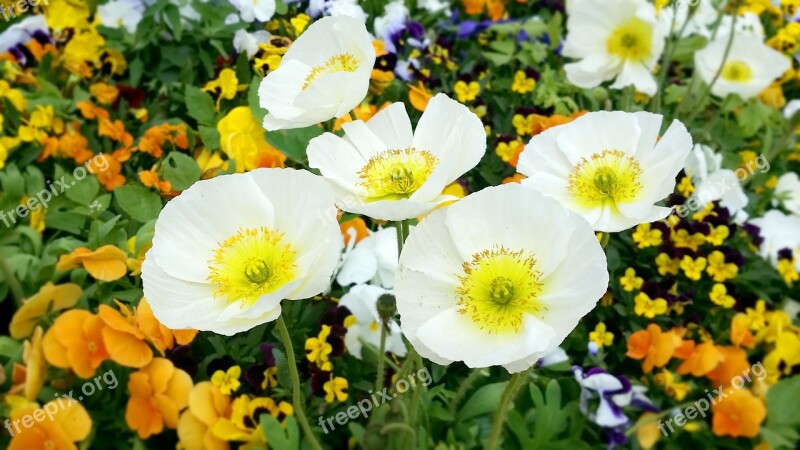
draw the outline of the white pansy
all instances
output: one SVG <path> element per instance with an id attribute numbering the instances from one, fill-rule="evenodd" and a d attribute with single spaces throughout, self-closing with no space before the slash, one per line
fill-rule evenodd
<path id="1" fill-rule="evenodd" d="M 733 39 L 726 59 L 725 54 L 730 35 L 726 34 L 716 38 L 701 50 L 695 53 L 695 63 L 696 69 L 702 80 L 708 84 L 719 74 L 711 89 L 711 93 L 722 98 L 731 94 L 736 94 L 745 99 L 754 97 L 784 73 L 790 66 L 790 61 L 779 52 L 764 44 L 762 38 L 754 35 L 742 34 L 736 34 Z"/>
<path id="2" fill-rule="evenodd" d="M 469 367 L 504 366 L 510 373 L 525 370 L 558 346 L 607 290 L 608 274 L 605 254 L 587 222 L 555 201 L 519 184 L 507 184 L 484 189 L 444 208 L 433 211 L 410 234 L 403 248 L 395 284 L 396 299 L 403 332 L 419 354 L 438 364 L 462 361 Z"/>
<path id="3" fill-rule="evenodd" d="M 308 172 L 290 169 L 259 169 L 248 173 L 228 175 L 198 182 L 167 203 L 157 219 L 152 248 L 147 252 L 142 269 L 144 292 L 158 320 L 172 329 L 191 328 L 231 335 L 275 319 L 281 314 L 280 300 L 310 298 L 328 287 L 342 247 L 341 233 L 337 224 L 332 192 L 322 179 Z"/>
<path id="4" fill-rule="evenodd" d="M 141 0 L 112 0 L 97 7 L 97 15 L 101 24 L 107 27 L 114 28 L 124 27 L 129 33 L 135 33 L 137 27 L 143 16 L 145 5 Z"/>
<path id="5" fill-rule="evenodd" d="M 377 310 L 377 302 L 380 295 L 391 294 L 391 291 L 373 285 L 355 285 L 340 299 L 339 306 L 345 307 L 351 312 L 356 322 L 348 327 L 345 337 L 345 345 L 349 353 L 353 354 L 357 358 L 361 360 L 363 341 L 378 349 L 380 344 L 380 316 Z M 388 326 L 387 338 L 385 342 L 385 350 L 398 356 L 403 357 L 406 353 L 406 348 L 402 338 L 400 327 L 394 319 Z"/>
<path id="6" fill-rule="evenodd" d="M 784 108 L 783 113 L 784 118 L 791 119 L 800 109 L 800 100 L 794 99 L 788 102 Z"/>
<path id="7" fill-rule="evenodd" d="M 570 0 L 567 4 L 567 34 L 562 55 L 580 60 L 564 66 L 569 81 L 579 87 L 592 88 L 612 79 L 616 79 L 611 87 L 617 89 L 632 85 L 639 91 L 649 95 L 655 94 L 657 88 L 652 72 L 662 54 L 668 27 L 658 20 L 654 5 L 644 0 Z"/>
<path id="8" fill-rule="evenodd" d="M 774 195 L 775 197 L 774 204 L 779 203 L 790 212 L 796 215 L 800 216 L 800 178 L 796 172 L 787 172 L 779 178 L 774 190 Z"/>
<path id="9" fill-rule="evenodd" d="M 375 36 L 382 40 L 387 50 L 392 53 L 396 53 L 396 49 L 392 39 L 392 35 L 400 31 L 404 28 L 409 16 L 409 12 L 402 0 L 395 0 L 385 5 L 383 15 L 375 18 L 374 23 Z"/>
<path id="10" fill-rule="evenodd" d="M 700 208 L 710 202 L 719 201 L 721 206 L 727 208 L 737 223 L 742 223 L 748 216 L 743 209 L 749 202 L 737 173 L 732 170 L 722 168 L 722 156 L 706 145 L 696 144 L 686 161 L 685 172 L 691 179 L 695 189 L 692 197 L 697 201 Z"/>
<path id="11" fill-rule="evenodd" d="M 278 68 L 267 75 L 261 83 L 258 93 L 261 107 L 269 111 L 262 125 L 269 131 L 281 129 L 305 127 L 345 115 L 363 100 L 368 91 L 370 76 L 376 57 L 371 38 L 362 22 L 347 16 L 341 17 L 325 17 L 311 24 L 308 28 L 292 45 L 282 59 Z"/>
<path id="12" fill-rule="evenodd" d="M 452 196 L 442 195 L 444 188 L 476 165 L 484 154 L 486 147 L 485 131 L 480 119 L 465 106 L 439 93 L 430 100 L 414 132 L 403 103 L 394 103 L 379 112 L 366 123 L 359 120 L 343 123 L 344 137 L 326 133 L 311 140 L 307 150 L 310 167 L 318 169 L 331 184 L 337 196 L 337 204 L 346 211 L 384 220 L 401 220 L 423 215 L 445 201 L 452 200 Z"/>
<path id="13" fill-rule="evenodd" d="M 253 22 L 257 20 L 260 22 L 268 22 L 273 16 L 276 9 L 276 0 L 228 0 L 239 12 L 241 19 L 246 22 Z"/>
<path id="14" fill-rule="evenodd" d="M 659 138 L 662 116 L 644 112 L 631 113 L 621 112 L 594 112 L 582 116 L 567 124 L 552 128 L 533 137 L 519 157 L 518 171 L 528 177 L 523 182 L 580 214 L 598 231 L 614 232 L 624 230 L 640 224 L 662 219 L 670 213 L 670 208 L 655 205 L 674 191 L 675 180 L 692 148 L 691 137 L 681 122 L 674 121 L 663 136 Z"/>
<path id="15" fill-rule="evenodd" d="M 398 258 L 397 243 L 397 229 L 393 227 L 387 227 L 372 233 L 357 244 L 350 251 L 345 253 L 341 267 L 336 276 L 337 283 L 342 286 L 347 286 L 353 284 L 372 283 L 388 289 L 393 287 Z"/>
<path id="16" fill-rule="evenodd" d="M 797 269 L 800 270 L 800 216 L 792 215 L 788 215 L 778 210 L 770 210 L 762 217 L 750 220 L 749 223 L 756 225 L 759 229 L 759 234 L 763 241 L 759 247 L 759 251 L 760 255 L 774 264 L 778 263 L 778 254 L 781 250 L 788 249 L 792 251 L 794 256 L 797 260 Z"/>
<path id="17" fill-rule="evenodd" d="M 250 33 L 242 29 L 236 31 L 233 40 L 233 46 L 238 53 L 246 52 L 248 59 L 253 57 L 259 51 L 259 44 L 267 42 L 270 38 L 270 33 L 264 30 L 260 30 L 252 33 Z"/>

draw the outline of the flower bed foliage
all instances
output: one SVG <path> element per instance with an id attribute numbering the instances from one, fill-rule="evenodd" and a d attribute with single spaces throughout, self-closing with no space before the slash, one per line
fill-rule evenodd
<path id="1" fill-rule="evenodd" d="M 2 1 L 0 32 L 0 335 L 0 447 L 21 450 L 45 448 L 329 449 L 746 448 L 797 448 L 800 437 L 800 305 L 800 143 L 799 0 L 368 0 L 110 0 Z"/>

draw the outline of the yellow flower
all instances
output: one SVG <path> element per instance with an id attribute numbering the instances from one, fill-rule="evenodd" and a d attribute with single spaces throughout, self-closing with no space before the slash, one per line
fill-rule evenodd
<path id="1" fill-rule="evenodd" d="M 229 448 L 227 442 L 213 434 L 213 429 L 218 422 L 231 416 L 231 401 L 229 396 L 224 395 L 209 382 L 201 382 L 194 386 L 189 395 L 189 406 L 180 417 L 177 428 L 177 432 L 182 448 L 186 450 L 225 450 Z"/>
<path id="2" fill-rule="evenodd" d="M 599 322 L 593 331 L 589 333 L 589 340 L 593 342 L 600 348 L 606 346 L 610 346 L 613 342 L 614 334 L 606 330 L 606 326 L 603 322 Z"/>
<path id="3" fill-rule="evenodd" d="M 105 39 L 93 29 L 87 29 L 82 32 L 76 33 L 72 39 L 67 44 L 64 49 L 65 67 L 75 74 L 85 78 L 92 76 L 92 67 L 99 62 L 102 47 L 105 43 Z M 53 10 L 53 5 L 49 5 L 48 13 Z"/>
<path id="4" fill-rule="evenodd" d="M 679 265 L 679 260 L 671 257 L 665 253 L 661 253 L 657 256 L 655 261 L 658 267 L 658 271 L 660 275 L 664 276 L 669 274 L 674 275 L 678 275 Z"/>
<path id="5" fill-rule="evenodd" d="M 690 177 L 684 176 L 677 185 L 677 189 L 683 196 L 688 198 L 694 191 L 695 189 Z"/>
<path id="6" fill-rule="evenodd" d="M 749 329 L 753 331 L 758 331 L 766 327 L 766 305 L 765 300 L 759 299 L 756 303 L 755 308 L 746 308 L 746 315 L 748 319 L 749 325 Z"/>
<path id="7" fill-rule="evenodd" d="M 730 234 L 729 228 L 725 225 L 720 225 L 716 227 L 711 226 L 711 231 L 706 238 L 707 242 L 708 242 L 715 246 L 719 246 L 723 244 L 724 240 L 728 238 Z"/>
<path id="8" fill-rule="evenodd" d="M 777 266 L 777 270 L 787 284 L 790 284 L 799 280 L 800 280 L 800 275 L 796 269 L 796 265 L 794 259 L 783 258 L 779 260 Z"/>
<path id="9" fill-rule="evenodd" d="M 792 375 L 794 367 L 800 365 L 800 338 L 796 333 L 786 332 L 779 334 L 775 342 L 775 347 L 771 352 L 767 354 L 764 360 L 764 365 L 767 373 L 771 375 L 771 381 L 776 381 L 782 376 L 788 376 Z"/>
<path id="10" fill-rule="evenodd" d="M 706 258 L 700 257 L 694 259 L 687 255 L 685 255 L 680 263 L 680 267 L 684 272 L 687 277 L 692 280 L 697 281 L 702 277 L 702 271 L 706 268 L 707 262 Z"/>
<path id="11" fill-rule="evenodd" d="M 220 146 L 223 152 L 231 159 L 235 161 L 236 171 L 240 173 L 262 167 L 284 167 L 285 155 L 269 144 L 266 140 L 263 129 L 253 116 L 249 107 L 241 106 L 233 109 L 216 125 L 220 135 Z"/>
<path id="12" fill-rule="evenodd" d="M 720 283 L 716 283 L 713 287 L 709 295 L 711 301 L 717 305 L 721 306 L 725 308 L 729 308 L 733 307 L 735 303 L 735 299 L 727 293 L 727 289 L 725 285 Z"/>
<path id="13" fill-rule="evenodd" d="M 295 36 L 299 36 L 305 29 L 311 20 L 311 18 L 305 14 L 301 13 L 296 16 L 290 19 L 290 23 L 294 29 Z"/>
<path id="14" fill-rule="evenodd" d="M 664 391 L 671 397 L 678 401 L 682 401 L 691 390 L 691 386 L 687 383 L 683 383 L 677 382 L 674 374 L 665 368 L 664 370 L 654 375 L 654 381 L 663 387 Z"/>
<path id="15" fill-rule="evenodd" d="M 322 325 L 321 329 L 317 337 L 311 337 L 307 339 L 305 344 L 306 356 L 309 362 L 316 364 L 321 370 L 330 370 L 331 364 L 328 359 L 329 355 L 333 351 L 331 344 L 326 342 L 327 338 L 330 334 L 331 327 L 327 325 Z"/>
<path id="16" fill-rule="evenodd" d="M 221 99 L 233 99 L 238 91 L 238 79 L 234 70 L 226 68 L 221 70 L 217 79 L 210 81 L 203 86 L 202 90 L 211 93 L 217 97 L 216 106 L 218 111 Z"/>
<path id="17" fill-rule="evenodd" d="M 261 414 L 268 414 L 281 421 L 286 417 L 294 413 L 293 406 L 283 401 L 278 404 L 271 398 L 252 398 L 248 396 L 243 396 L 234 400 L 231 406 L 231 413 L 230 418 L 221 418 L 212 426 L 212 434 L 216 437 L 228 441 L 242 441 L 256 446 L 244 445 L 240 448 L 264 448 L 265 438 L 259 427 Z"/>
<path id="18" fill-rule="evenodd" d="M 470 102 L 476 99 L 480 91 L 480 86 L 478 82 L 472 81 L 468 83 L 462 80 L 460 80 L 455 83 L 454 88 L 454 92 L 459 102 L 464 103 Z"/>
<path id="19" fill-rule="evenodd" d="M 67 0 L 50 0 L 49 4 L 47 4 L 47 8 L 42 9 L 49 27 L 54 30 L 73 29 L 81 29 L 89 26 L 88 19 L 90 14 L 88 6 L 86 2 L 78 2 Z"/>
<path id="20" fill-rule="evenodd" d="M 645 292 L 640 292 L 635 298 L 635 306 L 634 311 L 637 315 L 649 318 L 653 318 L 657 315 L 663 315 L 667 313 L 668 309 L 668 304 L 663 298 L 659 298 L 652 300 Z"/>
<path id="21" fill-rule="evenodd" d="M 26 100 L 21 91 L 17 89 L 11 88 L 10 84 L 5 80 L 0 80 L 0 98 L 4 98 L 8 100 L 17 111 L 23 111 L 26 107 Z"/>
<path id="22" fill-rule="evenodd" d="M 524 94 L 533 91 L 536 84 L 535 78 L 528 78 L 525 72 L 521 70 L 519 70 L 515 73 L 511 89 L 512 91 L 520 94 Z"/>
<path id="23" fill-rule="evenodd" d="M 715 250 L 708 256 L 708 265 L 707 270 L 708 274 L 712 276 L 713 280 L 719 283 L 724 282 L 735 277 L 738 273 L 738 266 L 733 263 L 725 263 L 725 256 L 722 252 Z"/>
<path id="24" fill-rule="evenodd" d="M 239 379 L 241 376 L 241 370 L 240 366 L 236 365 L 227 369 L 227 371 L 218 370 L 214 372 L 211 378 L 211 382 L 213 386 L 218 388 L 222 394 L 229 395 L 238 390 L 241 385 Z"/>
<path id="25" fill-rule="evenodd" d="M 536 116 L 535 114 L 530 114 L 526 116 L 521 114 L 515 114 L 512 118 L 512 124 L 515 128 L 516 134 L 523 136 L 532 133 Z"/>
<path id="26" fill-rule="evenodd" d="M 21 450 L 44 449 L 64 450 L 79 448 L 74 444 L 87 438 L 92 430 L 92 421 L 90 416 L 82 405 L 78 402 L 65 401 L 61 399 L 56 399 L 46 404 L 40 409 L 36 403 L 27 403 L 20 407 L 13 408 L 10 415 L 11 423 L 25 423 L 31 417 L 36 418 L 40 412 L 49 411 L 56 411 L 52 416 L 47 416 L 46 420 L 34 420 L 31 427 L 19 428 L 8 445 L 8 450 Z"/>
<path id="27" fill-rule="evenodd" d="M 697 252 L 699 246 L 706 242 L 706 237 L 701 233 L 695 233 L 690 235 L 686 229 L 680 229 L 671 234 L 671 238 L 674 243 L 675 247 L 682 248 L 687 248 Z"/>
<path id="28" fill-rule="evenodd" d="M 20 144 L 20 139 L 14 137 L 4 136 L 0 136 L 0 169 L 5 168 L 5 162 L 11 150 L 15 147 Z"/>
<path id="29" fill-rule="evenodd" d="M 61 271 L 74 269 L 79 266 L 83 266 L 86 271 L 96 279 L 104 281 L 113 281 L 125 276 L 127 269 L 127 253 L 112 245 L 105 245 L 93 251 L 83 247 L 75 249 L 72 253 L 60 256 L 55 269 Z"/>
<path id="30" fill-rule="evenodd" d="M 93 97 L 101 104 L 110 104 L 114 102 L 118 97 L 119 91 L 116 87 L 108 84 L 104 82 L 98 82 L 90 86 L 90 92 Z"/>
<path id="31" fill-rule="evenodd" d="M 620 278 L 620 283 L 625 291 L 629 292 L 640 289 L 643 284 L 643 279 L 636 276 L 636 272 L 634 268 L 627 268 L 624 276 Z"/>
<path id="32" fill-rule="evenodd" d="M 69 283 L 57 285 L 48 282 L 34 295 L 27 300 L 14 314 L 9 325 L 9 334 L 15 339 L 22 339 L 30 336 L 42 316 L 51 311 L 61 311 L 73 307 L 84 293 L 81 287 L 75 284 Z"/>
<path id="33" fill-rule="evenodd" d="M 348 383 L 347 379 L 340 377 L 335 377 L 331 374 L 329 381 L 326 381 L 323 387 L 326 394 L 325 399 L 326 403 L 333 403 L 334 399 L 340 402 L 347 400 L 348 396 Z"/>
<path id="34" fill-rule="evenodd" d="M 638 224 L 635 231 L 632 235 L 633 240 L 639 248 L 647 248 L 653 246 L 659 246 L 662 242 L 662 231 L 658 229 L 651 229 L 651 224 L 649 223 Z"/>
<path id="35" fill-rule="evenodd" d="M 523 148 L 523 143 L 520 139 L 516 139 L 508 142 L 502 141 L 498 143 L 495 149 L 496 154 L 505 162 L 509 162 L 517 159 Z"/>

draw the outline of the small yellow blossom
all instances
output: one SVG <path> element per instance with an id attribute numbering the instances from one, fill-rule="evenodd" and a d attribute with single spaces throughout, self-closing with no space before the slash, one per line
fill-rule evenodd
<path id="1" fill-rule="evenodd" d="M 639 248 L 647 248 L 653 246 L 659 246 L 662 242 L 662 231 L 658 229 L 652 229 L 649 223 L 638 224 L 632 236 L 633 240 Z"/>
<path id="2" fill-rule="evenodd" d="M 317 337 L 311 337 L 307 339 L 305 344 L 306 356 L 309 362 L 316 364 L 321 370 L 330 370 L 331 364 L 328 358 L 332 350 L 331 344 L 327 343 L 327 337 L 330 335 L 331 327 L 327 325 L 322 325 L 320 332 Z"/>
<path id="3" fill-rule="evenodd" d="M 707 242 L 715 246 L 719 246 L 723 244 L 724 240 L 728 238 L 730 234 L 729 228 L 725 225 L 720 225 L 715 227 L 712 226 L 709 235 L 705 237 Z"/>
<path id="4" fill-rule="evenodd" d="M 606 326 L 603 322 L 599 322 L 593 331 L 589 333 L 589 340 L 593 342 L 600 348 L 606 346 L 610 346 L 613 342 L 614 338 L 614 334 L 606 330 Z"/>
<path id="5" fill-rule="evenodd" d="M 478 82 L 472 81 L 468 83 L 462 80 L 460 80 L 455 83 L 454 92 L 458 101 L 462 103 L 466 103 L 471 102 L 476 99 L 480 91 L 480 86 Z"/>
<path id="6" fill-rule="evenodd" d="M 713 280 L 719 283 L 726 281 L 735 277 L 738 273 L 738 266 L 733 263 L 726 263 L 725 256 L 722 252 L 715 250 L 708 256 L 708 265 L 707 270 L 708 274 L 712 276 Z"/>
<path id="7" fill-rule="evenodd" d="M 323 388 L 326 394 L 325 399 L 326 403 L 333 403 L 334 399 L 340 402 L 347 400 L 348 396 L 348 383 L 347 379 L 340 377 L 335 377 L 331 374 L 330 380 L 325 382 Z"/>
<path id="8" fill-rule="evenodd" d="M 653 318 L 657 315 L 663 315 L 667 313 L 668 309 L 668 304 L 663 298 L 651 299 L 645 292 L 640 292 L 635 298 L 635 306 L 634 311 L 637 315 L 649 318 Z"/>
<path id="9" fill-rule="evenodd" d="M 524 71 L 519 70 L 515 73 L 511 89 L 514 92 L 521 94 L 529 93 L 535 88 L 536 82 L 534 78 L 528 78 Z"/>
<path id="10" fill-rule="evenodd" d="M 725 285 L 720 283 L 716 283 L 713 287 L 709 295 L 711 301 L 717 305 L 721 306 L 725 308 L 729 308 L 733 307 L 735 303 L 735 299 L 727 293 L 727 289 Z"/>
<path id="11" fill-rule="evenodd" d="M 665 253 L 661 253 L 657 256 L 655 261 L 658 267 L 659 274 L 663 276 L 668 274 L 673 275 L 678 275 L 679 265 L 680 261 L 676 258 L 672 258 Z"/>
<path id="12" fill-rule="evenodd" d="M 701 233 L 695 233 L 690 235 L 688 231 L 684 229 L 680 229 L 671 234 L 671 238 L 674 243 L 675 247 L 682 248 L 687 248 L 693 251 L 697 251 L 700 245 L 706 242 L 706 237 Z"/>
<path id="13" fill-rule="evenodd" d="M 688 198 L 695 190 L 695 188 L 691 181 L 691 178 L 687 176 L 684 176 L 677 185 L 677 189 L 683 196 Z"/>
<path id="14" fill-rule="evenodd" d="M 225 395 L 230 395 L 238 390 L 241 385 L 239 379 L 241 376 L 241 368 L 237 365 L 231 367 L 226 371 L 218 370 L 213 373 L 211 379 L 212 385 L 216 387 Z"/>
<path id="15" fill-rule="evenodd" d="M 680 267 L 684 272 L 687 277 L 692 280 L 697 281 L 702 277 L 702 271 L 706 268 L 707 264 L 707 260 L 703 257 L 699 257 L 695 259 L 691 258 L 691 257 L 687 255 L 683 257 L 680 263 Z"/>
<path id="16" fill-rule="evenodd" d="M 626 269 L 624 276 L 620 278 L 620 283 L 625 291 L 629 292 L 640 289 L 643 284 L 643 279 L 636 276 L 636 272 L 634 268 L 630 267 Z"/>

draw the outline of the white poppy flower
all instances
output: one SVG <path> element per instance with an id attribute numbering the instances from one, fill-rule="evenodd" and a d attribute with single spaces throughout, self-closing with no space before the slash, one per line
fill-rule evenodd
<path id="1" fill-rule="evenodd" d="M 564 66 L 569 82 L 583 88 L 593 88 L 605 81 L 617 78 L 611 88 L 620 89 L 632 85 L 639 91 L 649 95 L 655 94 L 657 87 L 652 72 L 663 51 L 668 26 L 663 24 L 657 17 L 654 5 L 643 0 L 569 0 L 567 4 L 567 34 L 562 55 L 581 60 Z"/>
<path id="2" fill-rule="evenodd" d="M 350 251 L 343 255 L 343 261 L 336 277 L 337 283 L 341 286 L 347 286 L 353 284 L 372 283 L 389 289 L 393 287 L 398 258 L 397 237 L 397 227 L 388 227 L 377 231 L 362 240 Z"/>
<path id="3" fill-rule="evenodd" d="M 751 12 L 747 12 L 738 16 L 734 26 L 732 15 L 723 15 L 719 25 L 717 28 L 717 37 L 729 36 L 732 28 L 737 35 L 749 35 L 756 36 L 763 38 L 765 34 L 761 20 L 759 16 Z"/>
<path id="4" fill-rule="evenodd" d="M 429 102 L 417 126 L 416 131 L 412 133 L 410 120 L 402 103 L 395 103 L 382 110 L 367 122 L 353 121 L 342 124 L 346 136 L 339 137 L 331 133 L 326 133 L 311 140 L 307 149 L 310 167 L 317 168 L 331 184 L 337 196 L 337 203 L 343 210 L 383 220 L 402 220 L 423 215 L 443 202 L 455 198 L 441 194 L 445 187 L 476 165 L 484 154 L 486 147 L 485 131 L 480 119 L 465 106 L 442 94 L 437 94 Z"/>
<path id="5" fill-rule="evenodd" d="M 692 147 L 691 137 L 681 122 L 674 121 L 664 135 L 658 139 L 663 116 L 644 112 L 631 113 L 602 111 L 586 114 L 567 124 L 552 128 L 531 138 L 519 158 L 518 171 L 529 178 L 522 181 L 580 214 L 598 231 L 613 232 L 625 230 L 639 224 L 662 219 L 670 213 L 670 209 L 654 205 L 674 191 L 675 179 Z"/>
<path id="6" fill-rule="evenodd" d="M 316 295 L 328 287 L 342 247 L 342 242 L 331 191 L 323 180 L 306 171 L 287 169 L 259 169 L 248 173 L 222 176 L 196 183 L 165 206 L 156 222 L 152 248 L 147 252 L 142 271 L 144 292 L 158 320 L 173 329 L 193 328 L 228 335 L 247 330 L 277 318 L 281 311 L 280 302 L 284 299 L 303 299 Z"/>
<path id="7" fill-rule="evenodd" d="M 269 131 L 291 128 L 301 128 L 344 116 L 363 100 L 368 91 L 370 76 L 376 57 L 371 38 L 363 22 L 351 17 L 324 17 L 313 23 L 291 46 L 282 59 L 278 68 L 267 75 L 261 83 L 258 93 L 261 107 L 269 111 L 262 125 Z"/>
<path id="8" fill-rule="evenodd" d="M 718 37 L 701 50 L 695 53 L 695 67 L 702 80 L 708 84 L 714 79 L 718 71 L 719 75 L 710 92 L 718 97 L 724 97 L 730 94 L 736 94 L 745 99 L 754 97 L 784 73 L 790 66 L 790 61 L 779 52 L 764 44 L 762 38 L 751 34 L 736 34 L 733 39 L 727 59 L 725 59 L 725 52 L 729 39 L 727 34 Z"/>
<path id="9" fill-rule="evenodd" d="M 345 338 L 345 345 L 348 351 L 358 359 L 362 359 L 362 340 L 372 345 L 377 349 L 380 344 L 380 316 L 377 310 L 377 302 L 379 297 L 384 294 L 391 294 L 391 291 L 373 285 L 356 285 L 340 299 L 339 305 L 347 308 L 355 319 L 355 323 L 347 327 Z M 400 326 L 393 320 L 389 325 L 389 330 L 386 341 L 385 350 L 401 357 L 406 355 L 406 349 L 402 339 Z"/>
<path id="10" fill-rule="evenodd" d="M 395 289 L 402 330 L 419 354 L 439 364 L 462 361 L 469 367 L 503 366 L 510 372 L 521 372 L 558 346 L 606 291 L 609 278 L 605 254 L 587 222 L 555 201 L 519 184 L 508 184 L 485 189 L 428 215 L 408 237 L 400 257 Z"/>
<path id="11" fill-rule="evenodd" d="M 800 178 L 796 172 L 787 172 L 779 178 L 774 190 L 774 194 L 777 200 L 772 202 L 775 204 L 779 202 L 789 211 L 794 214 L 800 216 Z"/>
<path id="12" fill-rule="evenodd" d="M 238 10 L 241 17 L 244 22 L 253 22 L 257 20 L 260 22 L 266 22 L 270 20 L 274 14 L 276 9 L 276 0 L 229 0 L 232 5 Z"/>

